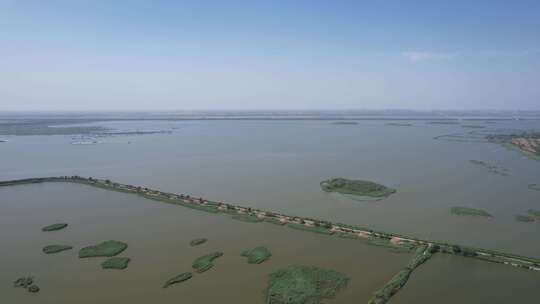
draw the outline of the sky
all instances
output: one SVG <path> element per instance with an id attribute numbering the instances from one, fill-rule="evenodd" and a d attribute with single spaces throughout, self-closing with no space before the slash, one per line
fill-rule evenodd
<path id="1" fill-rule="evenodd" d="M 36 0 L 0 0 L 0 111 L 62 111 L 183 110 L 353 109 L 476 110 L 540 110 L 540 1 L 459 0 L 447 1 L 380 1 L 301 0 L 289 1 L 210 1 Z"/>

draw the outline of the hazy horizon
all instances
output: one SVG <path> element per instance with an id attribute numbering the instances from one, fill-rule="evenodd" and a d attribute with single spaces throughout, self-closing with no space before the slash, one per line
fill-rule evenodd
<path id="1" fill-rule="evenodd" d="M 62 1 L 34 1 L 0 0 L 0 42 L 0 111 L 130 111 L 287 110 L 363 109 L 368 110 L 392 109 L 431 110 L 540 110 L 540 1 L 454 1 L 450 3 L 419 1 L 358 2 L 354 1 L 275 1 L 268 3 L 245 1 L 218 2 L 210 1 Z"/>

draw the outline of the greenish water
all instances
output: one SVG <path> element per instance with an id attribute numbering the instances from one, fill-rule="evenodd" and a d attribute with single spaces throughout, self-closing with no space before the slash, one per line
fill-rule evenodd
<path id="1" fill-rule="evenodd" d="M 529 184 L 540 182 L 540 163 L 517 152 L 497 145 L 477 142 L 453 142 L 432 139 L 438 135 L 470 132 L 459 125 L 438 125 L 423 121 L 413 121 L 410 127 L 387 126 L 388 121 L 369 120 L 353 125 L 335 125 L 328 121 L 127 121 L 86 124 L 117 130 L 172 130 L 170 134 L 98 137 L 99 145 L 72 145 L 78 138 L 71 136 L 2 136 L 9 141 L 0 146 L 0 180 L 55 175 L 78 175 L 108 178 L 124 183 L 147 186 L 165 191 L 185 193 L 257 208 L 325 219 L 433 239 L 540 257 L 540 224 L 516 222 L 515 216 L 531 209 L 540 209 L 540 192 L 528 189 Z M 38 298 L 45 299 L 49 283 L 62 292 L 63 299 L 75 301 L 78 293 L 94 294 L 93 287 L 103 288 L 103 301 L 118 297 L 135 302 L 139 298 L 147 300 L 160 294 L 163 303 L 188 296 L 192 302 L 209 303 L 220 301 L 220 293 L 239 303 L 257 303 L 265 284 L 264 275 L 278 265 L 280 249 L 288 256 L 279 265 L 304 261 L 341 270 L 358 271 L 351 284 L 362 283 L 341 293 L 336 302 L 366 302 L 371 292 L 380 287 L 407 262 L 407 256 L 388 253 L 385 249 L 365 247 L 350 240 L 329 240 L 325 237 L 266 224 L 250 224 L 161 204 L 121 194 L 106 194 L 96 189 L 66 185 L 38 185 L 0 190 L 1 238 L 22 246 L 1 255 L 12 258 L 5 264 L 12 268 L 8 279 L 2 273 L 2 292 L 27 298 L 27 294 L 10 287 L 11 276 L 24 275 L 36 268 L 20 269 L 29 263 L 50 274 Z M 65 256 L 76 255 L 76 250 L 51 256 L 53 264 L 43 264 L 40 248 L 55 242 L 78 247 L 116 238 L 130 245 L 125 255 L 134 258 L 125 272 L 103 272 L 98 262 L 69 260 L 67 266 Z M 356 201 L 345 196 L 321 191 L 319 182 L 332 177 L 372 180 L 398 190 L 390 198 L 376 202 Z M 213 251 L 223 251 L 226 255 L 216 260 L 215 268 L 167 291 L 173 290 L 174 297 L 160 290 L 150 291 L 148 280 L 160 287 L 169 278 L 189 269 L 193 259 Z M 274 255 L 269 261 L 259 265 L 248 265 L 240 255 L 241 250 L 266 245 Z M 484 128 L 482 132 L 498 129 L 540 129 L 540 121 L 499 121 Z M 450 214 L 451 206 L 464 206 L 486 210 L 492 218 L 458 217 Z M 499 280 L 513 285 L 515 269 L 481 262 Z M 67 222 L 71 225 L 64 231 L 49 235 L 41 242 L 40 228 L 53 222 Z M 508 176 L 496 175 L 470 163 L 471 159 L 484 161 L 508 169 Z M 56 267 L 71 267 L 72 272 L 63 279 L 51 279 Z M 470 267 L 470 259 L 454 258 L 447 262 L 458 269 Z M 208 238 L 209 243 L 190 248 L 189 241 L 201 237 Z M 233 281 L 251 286 L 238 296 Z M 66 243 L 56 235 L 75 233 L 76 229 L 82 229 Z M 467 273 L 448 272 L 448 281 L 456 280 Z M 540 283 L 539 273 L 524 277 L 527 282 Z M 322 239 L 332 245 L 326 249 L 318 246 Z M 478 281 L 482 288 L 489 288 L 490 281 Z M 87 224 L 84 229 L 74 227 L 78 221 Z M 75 219 L 62 216 L 70 209 Z M 463 303 L 479 303 L 463 297 Z M 346 253 L 335 253 L 335 245 Z M 432 272 L 428 277 L 439 278 L 438 273 Z M 443 291 L 429 291 L 434 297 Z M 148 266 L 138 268 L 143 259 Z M 21 229 L 7 229 L 17 225 L 22 225 Z M 207 292 L 219 287 L 221 292 Z M 430 269 L 431 260 L 423 268 Z"/>

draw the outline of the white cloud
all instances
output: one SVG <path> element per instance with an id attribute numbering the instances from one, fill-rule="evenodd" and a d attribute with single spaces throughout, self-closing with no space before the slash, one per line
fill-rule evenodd
<path id="1" fill-rule="evenodd" d="M 450 59 L 457 57 L 459 55 L 456 53 L 446 53 L 438 52 L 418 51 L 411 51 L 407 52 L 403 52 L 402 55 L 409 60 L 413 62 L 416 62 L 429 60 Z"/>

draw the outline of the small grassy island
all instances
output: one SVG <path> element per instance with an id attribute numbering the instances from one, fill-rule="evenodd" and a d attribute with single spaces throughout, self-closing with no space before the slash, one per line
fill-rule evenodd
<path id="1" fill-rule="evenodd" d="M 535 220 L 535 218 L 531 216 L 527 215 L 516 215 L 515 218 L 517 221 L 524 222 L 534 222 Z"/>
<path id="2" fill-rule="evenodd" d="M 522 133 L 506 134 L 495 134 L 489 135 L 485 138 L 490 142 L 497 143 L 509 148 L 514 148 L 520 151 L 526 155 L 536 160 L 540 160 L 540 132 L 520 132 Z"/>
<path id="3" fill-rule="evenodd" d="M 203 244 L 207 242 L 207 239 L 203 238 L 197 238 L 199 239 L 195 239 L 190 242 L 190 246 L 197 246 Z"/>
<path id="4" fill-rule="evenodd" d="M 338 291 L 346 286 L 349 280 L 347 276 L 336 271 L 300 265 L 292 265 L 277 271 L 270 274 L 268 278 L 268 287 L 266 293 L 266 303 L 271 304 L 310 304 L 321 303 L 322 300 L 332 298 L 336 295 Z"/>
<path id="5" fill-rule="evenodd" d="M 507 176 L 509 175 L 508 170 L 508 169 L 494 165 L 494 164 L 479 160 L 469 160 L 469 164 L 470 163 L 477 166 L 482 167 L 488 170 L 488 172 L 496 175 Z"/>
<path id="6" fill-rule="evenodd" d="M 205 272 L 214 266 L 213 263 L 214 260 L 222 256 L 224 254 L 221 252 L 214 252 L 198 258 L 193 262 L 192 267 L 199 273 Z"/>
<path id="7" fill-rule="evenodd" d="M 130 261 L 130 258 L 124 257 L 113 257 L 108 259 L 101 263 L 101 267 L 104 269 L 115 269 L 122 270 L 127 268 Z"/>
<path id="8" fill-rule="evenodd" d="M 270 250 L 265 247 L 260 246 L 253 249 L 244 251 L 241 255 L 248 258 L 247 259 L 249 264 L 259 264 L 265 261 L 271 257 L 272 255 L 270 251 Z"/>
<path id="9" fill-rule="evenodd" d="M 536 191 L 540 191 L 540 185 L 536 184 L 529 184 L 528 187 L 528 189 Z"/>
<path id="10" fill-rule="evenodd" d="M 538 220 L 540 220 L 540 210 L 533 209 L 529 209 L 527 212 L 529 215 L 534 217 Z"/>
<path id="11" fill-rule="evenodd" d="M 28 292 L 35 293 L 39 292 L 40 288 L 36 285 L 35 286 L 33 277 L 21 277 L 14 281 L 13 285 L 16 289 L 21 287 L 27 290 Z"/>
<path id="12" fill-rule="evenodd" d="M 188 272 L 184 272 L 168 280 L 163 286 L 163 288 L 167 288 L 172 285 L 175 284 L 182 282 L 183 282 L 192 278 L 192 273 Z"/>
<path id="13" fill-rule="evenodd" d="M 113 240 L 109 240 L 96 245 L 89 246 L 82 248 L 79 252 L 79 258 L 96 257 L 112 257 L 117 255 L 122 252 L 128 247 L 125 243 Z"/>
<path id="14" fill-rule="evenodd" d="M 369 300 L 368 304 L 383 304 L 388 302 L 392 296 L 393 296 L 402 288 L 403 288 L 416 268 L 423 264 L 432 257 L 433 251 L 437 251 L 436 250 L 427 246 L 418 247 L 413 257 L 407 266 L 391 278 L 391 280 L 385 284 L 382 288 L 378 289 Z"/>
<path id="15" fill-rule="evenodd" d="M 67 245 L 47 245 L 49 246 L 45 246 L 42 250 L 45 254 L 52 254 L 64 251 L 70 250 L 74 247 Z"/>
<path id="16" fill-rule="evenodd" d="M 486 217 L 490 217 L 493 216 L 486 211 L 481 209 L 470 208 L 468 207 L 452 207 L 451 209 L 451 213 L 455 215 L 462 216 L 477 216 Z"/>
<path id="17" fill-rule="evenodd" d="M 381 198 L 385 198 L 396 192 L 396 190 L 374 182 L 362 180 L 351 180 L 343 178 L 333 178 L 321 182 L 320 185 L 323 191 L 330 192 L 336 192 L 338 193 L 378 199 Z"/>
<path id="18" fill-rule="evenodd" d="M 55 231 L 63 229 L 67 227 L 69 225 L 66 223 L 55 223 L 57 224 L 52 224 L 44 227 L 43 226 L 42 231 L 48 232 L 51 231 Z"/>

